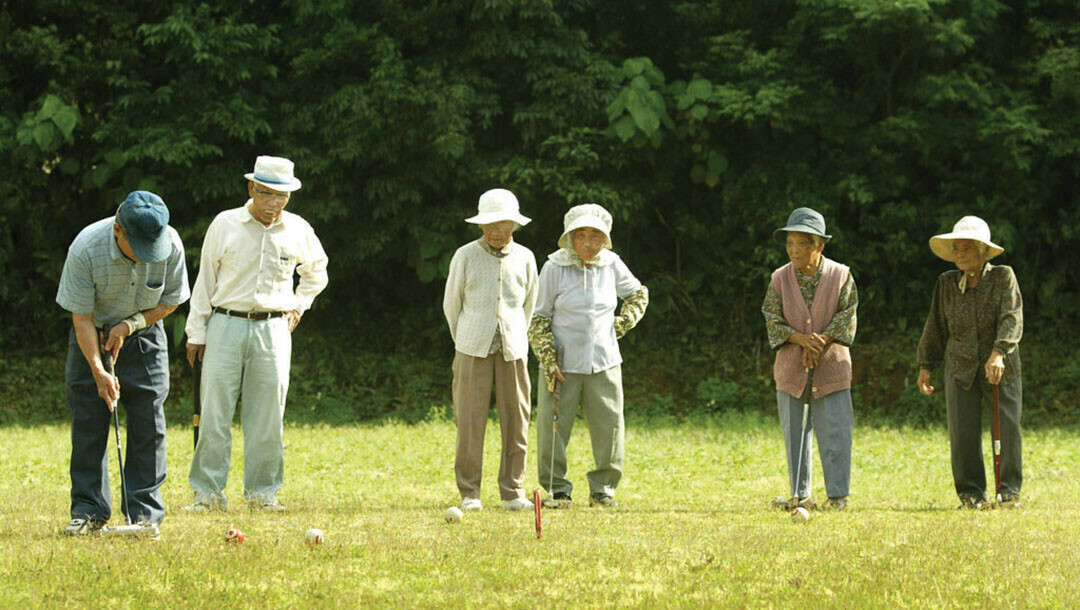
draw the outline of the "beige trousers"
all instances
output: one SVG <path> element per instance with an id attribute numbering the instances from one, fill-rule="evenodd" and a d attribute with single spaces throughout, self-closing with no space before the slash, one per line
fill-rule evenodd
<path id="1" fill-rule="evenodd" d="M 491 389 L 494 382 L 496 403 L 500 423 L 502 442 L 501 459 L 498 480 L 501 499 L 505 501 L 524 497 L 523 485 L 526 460 L 527 438 L 530 410 L 530 381 L 527 371 L 525 358 L 507 362 L 500 351 L 485 358 L 479 358 L 456 352 L 453 364 L 453 397 L 457 437 L 455 472 L 458 488 L 462 497 L 480 498 L 485 429 L 491 402 Z"/>

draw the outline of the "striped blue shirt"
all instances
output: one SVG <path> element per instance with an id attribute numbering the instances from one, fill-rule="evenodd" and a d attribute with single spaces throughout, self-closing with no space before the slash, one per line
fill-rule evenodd
<path id="1" fill-rule="evenodd" d="M 113 235 L 114 216 L 90 224 L 79 233 L 69 248 L 55 302 L 73 314 L 93 315 L 95 326 L 100 327 L 107 323 L 111 325 L 140 311 L 151 309 L 160 304 L 179 305 L 190 297 L 183 244 L 177 232 L 170 226 L 166 228 L 173 244 L 173 250 L 166 260 L 152 263 L 135 263 L 123 255 Z"/>

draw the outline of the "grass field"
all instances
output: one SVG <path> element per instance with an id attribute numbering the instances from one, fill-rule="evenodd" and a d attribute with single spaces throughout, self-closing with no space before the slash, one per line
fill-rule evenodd
<path id="1" fill-rule="evenodd" d="M 1075 607 L 1080 605 L 1080 447 L 1075 431 L 1046 429 L 1026 432 L 1024 508 L 1014 511 L 959 512 L 951 486 L 945 430 L 857 429 L 850 510 L 842 513 L 817 513 L 801 526 L 767 507 L 768 500 L 787 491 L 777 424 L 750 416 L 680 426 L 629 424 L 626 472 L 617 496 L 622 510 L 588 509 L 585 475 L 591 461 L 586 426 L 580 421 L 570 449 L 577 507 L 546 513 L 543 539 L 534 537 L 532 514 L 503 512 L 497 496 L 498 436 L 494 421 L 488 431 L 482 511 L 452 525 L 443 521 L 443 510 L 458 501 L 453 471 L 453 423 L 340 427 L 291 427 L 286 430 L 286 482 L 280 497 L 289 512 L 273 515 L 251 513 L 243 505 L 239 491 L 241 455 L 235 452 L 229 512 L 189 516 L 180 509 L 191 500 L 186 475 L 191 455 L 191 430 L 175 427 L 168 434 L 170 476 L 163 490 L 169 514 L 160 540 L 66 538 L 58 532 L 67 521 L 69 430 L 64 426 L 0 429 L 0 605 L 7 607 L 330 607 L 439 606 L 560 607 L 564 606 L 945 607 Z M 310 526 L 326 532 L 326 544 L 309 549 L 303 535 Z M 225 544 L 222 536 L 228 527 L 240 527 L 248 537 L 243 545 Z M 535 456 L 531 453 L 525 486 L 536 487 Z M 815 496 L 824 496 L 820 470 L 814 470 Z"/>

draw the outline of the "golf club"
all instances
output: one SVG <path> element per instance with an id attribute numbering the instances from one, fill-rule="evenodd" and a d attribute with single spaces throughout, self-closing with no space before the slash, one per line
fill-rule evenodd
<path id="1" fill-rule="evenodd" d="M 121 526 L 105 526 L 99 530 L 99 535 L 106 536 L 142 536 L 156 538 L 161 534 L 156 524 L 132 524 L 127 508 L 128 500 L 122 453 L 118 414 L 118 407 L 117 403 L 110 403 L 110 408 L 112 412 L 121 485 L 121 510 L 125 519 L 125 524 Z M 114 375 L 114 368 L 113 355 L 111 351 L 103 351 L 103 364 L 106 371 L 110 376 Z M 110 326 L 106 324 L 103 330 L 106 341 L 109 334 Z"/>
<path id="2" fill-rule="evenodd" d="M 992 384 L 993 407 L 992 424 L 992 444 L 994 467 L 996 490 L 996 500 L 999 505 L 1003 500 L 1001 476 L 1001 450 L 999 416 L 999 396 L 997 384 Z"/>
<path id="3" fill-rule="evenodd" d="M 551 457 L 549 469 L 549 485 L 548 487 L 549 499 L 543 502 L 544 506 L 551 508 L 562 508 L 564 504 L 554 499 L 553 481 L 555 449 L 561 397 L 561 382 L 556 379 L 553 395 L 552 439 L 551 448 Z M 558 370 L 562 371 L 563 364 L 564 348 L 558 347 L 556 359 Z"/>
<path id="4" fill-rule="evenodd" d="M 540 494 L 538 489 L 534 489 L 532 501 L 533 500 L 536 536 L 538 540 L 542 538 L 542 515 Z"/>
<path id="5" fill-rule="evenodd" d="M 201 385 L 201 360 L 197 354 L 193 366 L 194 383 L 193 381 L 193 430 L 194 442 L 193 449 L 197 448 L 199 437 L 199 430 L 201 410 L 200 385 Z"/>
<path id="6" fill-rule="evenodd" d="M 792 490 L 792 495 L 794 506 L 791 508 L 797 508 L 800 499 L 798 495 L 798 488 L 801 477 L 801 472 L 809 410 L 812 399 L 812 385 L 813 369 L 810 369 L 807 374 L 806 384 L 803 395 L 803 400 L 802 423 L 800 433 L 800 444 L 794 480 Z"/>

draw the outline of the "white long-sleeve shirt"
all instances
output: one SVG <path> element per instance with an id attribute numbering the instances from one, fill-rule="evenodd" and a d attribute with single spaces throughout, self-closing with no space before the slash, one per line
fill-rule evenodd
<path id="1" fill-rule="evenodd" d="M 528 357 L 528 343 L 527 332 L 537 295 L 537 271 L 535 258 L 531 250 L 514 242 L 510 243 L 496 256 L 478 240 L 460 247 L 452 258 L 444 294 L 443 307 L 456 350 L 468 355 L 481 358 L 488 357 L 497 329 L 501 336 L 502 352 L 506 362 Z"/>
<path id="2" fill-rule="evenodd" d="M 328 283 L 327 266 L 328 258 L 312 227 L 300 217 L 285 210 L 277 222 L 267 228 L 247 211 L 250 198 L 245 206 L 221 212 L 212 222 L 206 233 L 201 252 L 199 271 L 192 293 L 186 328 L 189 343 L 204 344 L 206 326 L 214 306 L 237 311 L 296 311 L 303 314 Z M 294 272 L 301 277 L 294 292 Z"/>

